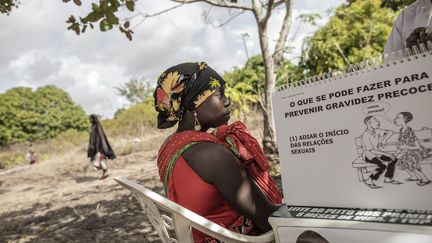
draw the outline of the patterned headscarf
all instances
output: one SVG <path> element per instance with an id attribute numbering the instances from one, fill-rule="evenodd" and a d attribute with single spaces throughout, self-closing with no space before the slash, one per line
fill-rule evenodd
<path id="1" fill-rule="evenodd" d="M 204 62 L 197 63 L 184 63 L 169 68 L 159 76 L 157 86 L 154 93 L 155 103 L 155 108 L 158 113 L 158 128 L 162 129 L 174 126 L 181 118 L 185 109 L 193 111 L 209 97 L 219 88 L 225 85 L 225 82 L 219 74 L 211 68 Z"/>

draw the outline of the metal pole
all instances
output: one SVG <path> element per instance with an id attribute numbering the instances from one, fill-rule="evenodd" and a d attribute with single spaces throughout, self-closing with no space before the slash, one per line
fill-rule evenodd
<path id="1" fill-rule="evenodd" d="M 248 33 L 245 33 L 241 34 L 241 35 L 243 42 L 244 46 L 247 59 L 248 60 L 249 60 L 249 56 L 247 46 L 245 41 L 245 37 L 249 37 Z"/>

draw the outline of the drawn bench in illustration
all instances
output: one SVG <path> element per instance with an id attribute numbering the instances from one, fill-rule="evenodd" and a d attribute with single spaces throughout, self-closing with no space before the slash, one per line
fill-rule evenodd
<path id="1" fill-rule="evenodd" d="M 377 165 L 364 161 L 362 155 L 363 151 L 362 142 L 362 137 L 360 136 L 355 138 L 356 149 L 359 156 L 356 160 L 354 160 L 352 164 L 354 166 L 352 167 L 357 169 L 359 181 L 364 181 L 367 174 L 372 172 L 374 169 L 378 167 Z M 419 130 L 415 130 L 414 132 L 422 146 L 426 148 L 432 148 L 432 129 L 425 127 Z M 397 140 L 399 136 L 399 132 L 395 132 L 388 140 L 384 147 L 383 151 L 391 153 L 395 153 L 397 150 Z M 432 164 L 432 157 L 429 157 L 419 163 L 422 166 L 428 164 Z"/>

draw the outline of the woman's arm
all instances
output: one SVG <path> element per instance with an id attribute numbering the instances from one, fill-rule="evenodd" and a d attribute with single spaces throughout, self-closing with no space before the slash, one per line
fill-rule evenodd
<path id="1" fill-rule="evenodd" d="M 389 130 L 385 130 L 383 134 L 383 137 L 381 141 L 381 146 L 384 148 L 386 145 L 389 138 L 393 135 L 393 131 Z"/>
<path id="2" fill-rule="evenodd" d="M 249 177 L 247 172 L 235 155 L 224 146 L 212 143 L 199 143 L 192 146 L 184 152 L 182 156 L 192 168 L 202 179 L 208 183 L 215 185 L 218 190 L 229 203 L 235 209 L 240 213 L 251 219 L 258 228 L 260 230 L 264 232 L 272 229 L 268 222 L 268 218 L 279 206 L 271 203 L 257 186 Z"/>

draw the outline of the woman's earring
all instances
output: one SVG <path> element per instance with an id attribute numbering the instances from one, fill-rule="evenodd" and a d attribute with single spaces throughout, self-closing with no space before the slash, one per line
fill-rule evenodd
<path id="1" fill-rule="evenodd" d="M 201 130 L 201 126 L 198 119 L 196 110 L 194 113 L 195 120 L 194 124 L 194 128 L 196 131 L 200 131 Z"/>
<path id="2" fill-rule="evenodd" d="M 183 119 L 184 112 L 184 108 L 182 107 L 180 108 L 179 117 L 179 121 L 182 121 Z"/>

